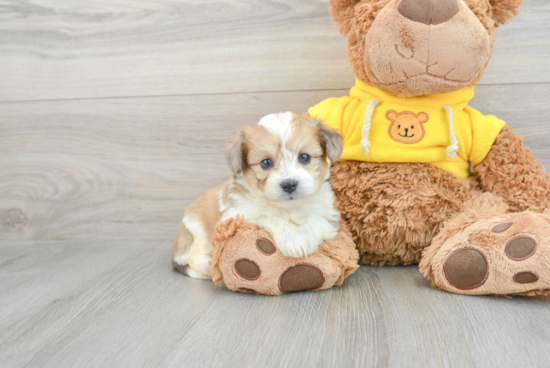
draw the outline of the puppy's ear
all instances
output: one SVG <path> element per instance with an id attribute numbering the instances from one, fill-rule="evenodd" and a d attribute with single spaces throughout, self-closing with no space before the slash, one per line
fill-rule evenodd
<path id="1" fill-rule="evenodd" d="M 241 174 L 246 164 L 246 157 L 247 153 L 245 139 L 245 129 L 241 128 L 234 136 L 231 142 L 227 145 L 226 152 L 226 159 L 229 167 L 233 173 L 237 174 Z"/>
<path id="2" fill-rule="evenodd" d="M 514 17 L 519 14 L 518 8 L 523 2 L 523 0 L 489 0 L 492 7 L 492 17 L 498 25 L 502 25 L 508 22 Z"/>
<path id="3" fill-rule="evenodd" d="M 351 22 L 354 16 L 355 7 L 361 0 L 329 0 L 329 8 L 331 16 L 333 21 L 339 24 L 339 31 L 342 35 L 346 35 L 350 30 L 351 26 Z"/>
<path id="4" fill-rule="evenodd" d="M 319 135 L 323 149 L 326 153 L 327 157 L 333 162 L 338 160 L 342 154 L 343 148 L 343 141 L 342 137 L 336 130 L 329 127 L 324 122 L 320 120 L 316 120 L 317 125 L 319 130 Z"/>

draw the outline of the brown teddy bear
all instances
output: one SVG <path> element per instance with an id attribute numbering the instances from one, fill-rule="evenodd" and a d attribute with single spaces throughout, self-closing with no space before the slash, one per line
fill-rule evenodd
<path id="1" fill-rule="evenodd" d="M 337 196 L 337 205 L 349 227 L 361 256 L 360 263 L 376 265 L 406 265 L 420 262 L 420 270 L 438 287 L 455 293 L 472 294 L 519 294 L 536 295 L 550 288 L 550 218 L 548 211 L 550 196 L 550 178 L 529 150 L 522 145 L 523 139 L 496 117 L 483 115 L 467 105 L 473 94 L 473 86 L 479 83 L 493 51 L 495 28 L 514 17 L 522 0 L 330 0 L 330 11 L 340 30 L 348 38 L 350 62 L 358 81 L 348 97 L 327 100 L 309 110 L 310 114 L 325 119 L 329 125 L 340 129 L 346 145 L 340 162 L 333 165 L 332 184 Z"/>
<path id="2" fill-rule="evenodd" d="M 339 130 L 344 139 L 344 152 L 339 162 L 333 164 L 331 182 L 336 194 L 336 204 L 360 254 L 360 263 L 374 265 L 407 265 L 420 262 L 420 270 L 432 281 L 432 285 L 451 292 L 465 294 L 537 295 L 550 290 L 550 178 L 518 135 L 502 121 L 493 116 L 482 114 L 468 105 L 492 55 L 496 27 L 507 22 L 517 14 L 522 0 L 330 0 L 330 11 L 342 34 L 348 37 L 350 62 L 357 80 L 348 97 L 327 99 L 309 110 L 309 114 Z M 250 250 L 256 238 L 269 237 L 251 224 L 220 224 L 215 250 L 250 242 Z M 222 259 L 223 252 L 214 252 L 212 272 L 214 280 L 221 283 L 232 268 L 234 259 Z M 262 291 L 233 276 L 230 289 Z M 354 270 L 341 261 L 341 273 L 336 284 Z M 309 284 L 320 290 L 319 282 Z M 280 281 L 279 271 L 273 278 Z"/>

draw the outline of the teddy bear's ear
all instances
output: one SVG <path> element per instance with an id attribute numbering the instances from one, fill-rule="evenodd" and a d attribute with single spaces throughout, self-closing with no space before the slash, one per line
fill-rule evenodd
<path id="1" fill-rule="evenodd" d="M 514 17 L 519 14 L 518 8 L 523 2 L 523 0 L 489 0 L 492 7 L 492 17 L 498 25 L 502 25 L 506 23 Z"/>
<path id="2" fill-rule="evenodd" d="M 354 15 L 354 9 L 357 4 L 360 3 L 360 0 L 329 0 L 329 8 L 331 16 L 333 21 L 339 24 L 339 31 L 342 35 L 346 35 L 349 31 L 351 27 L 351 21 Z"/>

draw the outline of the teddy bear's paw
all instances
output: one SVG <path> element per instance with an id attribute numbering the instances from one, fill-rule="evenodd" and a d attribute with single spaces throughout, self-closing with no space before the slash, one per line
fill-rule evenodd
<path id="1" fill-rule="evenodd" d="M 298 291 L 311 290 L 322 290 L 334 286 L 340 278 L 342 273 L 341 267 L 332 259 L 318 251 L 310 256 L 301 258 L 292 258 L 284 256 L 278 249 L 269 234 L 262 229 L 245 227 L 238 230 L 226 243 L 217 263 L 223 277 L 223 283 L 231 290 L 249 293 L 276 295 Z"/>
<path id="2" fill-rule="evenodd" d="M 435 286 L 452 292 L 464 294 L 527 295 L 538 295 L 550 292 L 550 215 L 524 212 L 476 222 L 450 237 L 441 247 L 431 260 L 432 278 Z"/>

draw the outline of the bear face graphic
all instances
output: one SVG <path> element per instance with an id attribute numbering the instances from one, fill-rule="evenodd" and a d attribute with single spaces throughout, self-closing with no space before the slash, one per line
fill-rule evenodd
<path id="1" fill-rule="evenodd" d="M 392 123 L 389 128 L 389 134 L 392 139 L 397 142 L 407 144 L 412 144 L 420 142 L 425 137 L 425 130 L 423 124 L 429 120 L 429 116 L 425 113 L 414 114 L 414 113 L 406 111 L 407 112 L 398 113 L 395 111 L 388 111 L 386 115 L 387 119 Z"/>

